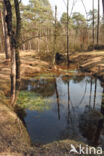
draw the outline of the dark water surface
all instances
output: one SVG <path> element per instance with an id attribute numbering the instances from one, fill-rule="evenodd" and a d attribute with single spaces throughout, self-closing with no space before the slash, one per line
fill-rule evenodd
<path id="1" fill-rule="evenodd" d="M 31 108 L 25 106 L 25 110 L 24 121 L 25 123 L 33 144 L 35 143 L 39 143 L 43 144 L 62 139 L 70 139 L 78 141 L 81 141 L 90 145 L 95 145 L 95 146 L 99 145 L 103 146 L 104 144 L 104 90 L 101 86 L 100 80 L 87 76 L 60 76 L 61 77 L 49 78 L 45 77 L 41 77 L 37 79 L 32 79 L 28 81 L 23 81 L 21 90 L 33 95 L 29 97 L 31 102 L 31 98 L 36 94 L 39 101 L 39 97 L 41 101 L 37 103 L 32 101 Z M 34 105 L 39 105 L 39 108 L 35 107 Z M 29 106 L 29 101 L 28 104 Z"/>

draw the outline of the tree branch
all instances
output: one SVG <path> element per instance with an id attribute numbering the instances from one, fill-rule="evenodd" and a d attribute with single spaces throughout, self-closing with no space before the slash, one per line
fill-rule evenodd
<path id="1" fill-rule="evenodd" d="M 52 35 L 48 35 L 38 36 L 40 35 L 36 36 L 31 36 L 33 37 L 27 39 L 23 41 L 21 41 L 23 42 L 18 45 L 21 46 L 27 42 L 33 39 L 38 38 L 49 37 L 54 36 L 53 33 Z M 59 36 L 67 36 L 65 35 L 56 35 Z"/>

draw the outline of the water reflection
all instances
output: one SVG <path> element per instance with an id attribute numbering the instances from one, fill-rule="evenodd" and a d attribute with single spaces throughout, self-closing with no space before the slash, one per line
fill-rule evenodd
<path id="1" fill-rule="evenodd" d="M 58 90 L 57 85 L 56 78 L 54 79 L 55 83 L 55 88 L 57 101 L 57 106 L 58 118 L 60 121 L 60 102 Z"/>
<path id="2" fill-rule="evenodd" d="M 96 101 L 96 97 L 97 85 L 97 79 L 95 77 L 95 84 L 94 97 L 94 102 L 93 109 L 95 109 Z"/>
<path id="3" fill-rule="evenodd" d="M 91 108 L 91 104 L 92 92 L 92 78 L 91 76 L 90 84 L 90 88 L 89 101 L 89 108 Z"/>
<path id="4" fill-rule="evenodd" d="M 97 146 L 99 144 L 103 146 L 104 138 L 104 127 L 103 129 L 104 121 L 104 88 L 102 88 L 99 80 L 95 78 L 89 77 L 80 77 L 76 76 L 72 77 L 66 76 L 61 76 L 51 79 L 43 78 L 37 79 L 33 79 L 26 82 L 23 81 L 22 85 L 21 90 L 27 90 L 33 92 L 38 93 L 38 96 L 41 96 L 46 97 L 51 100 L 51 106 L 49 110 L 44 110 L 43 112 L 39 112 L 35 110 L 33 110 L 25 109 L 26 115 L 24 118 L 26 125 L 32 141 L 34 143 L 46 143 L 60 139 L 72 139 L 84 142 L 88 144 Z"/>
<path id="5" fill-rule="evenodd" d="M 101 108 L 101 112 L 104 116 L 104 86 L 103 88 L 102 95 L 102 99 Z"/>
<path id="6" fill-rule="evenodd" d="M 69 124 L 70 112 L 70 93 L 69 82 L 67 82 L 68 90 L 68 116 L 67 123 Z"/>

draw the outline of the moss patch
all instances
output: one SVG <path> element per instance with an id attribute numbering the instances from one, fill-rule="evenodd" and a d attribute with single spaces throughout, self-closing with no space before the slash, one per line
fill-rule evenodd
<path id="1" fill-rule="evenodd" d="M 22 108 L 31 110 L 42 111 L 50 109 L 50 105 L 49 105 L 51 101 L 47 98 L 43 98 L 42 96 L 38 96 L 40 95 L 33 93 L 35 92 L 21 91 L 18 97 L 17 101 L 17 105 Z"/>

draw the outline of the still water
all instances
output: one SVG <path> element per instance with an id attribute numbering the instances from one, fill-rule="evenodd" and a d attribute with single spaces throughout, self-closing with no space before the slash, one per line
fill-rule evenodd
<path id="1" fill-rule="evenodd" d="M 104 90 L 101 85 L 101 82 L 97 79 L 87 76 L 65 76 L 61 75 L 61 76 L 52 78 L 42 77 L 34 79 L 26 80 L 22 82 L 21 92 L 20 93 L 21 99 L 24 99 L 25 106 L 24 107 L 24 122 L 26 126 L 32 142 L 34 144 L 38 143 L 41 144 L 45 144 L 54 141 L 62 139 L 70 139 L 83 142 L 88 144 L 97 146 L 98 145 L 104 146 L 104 126 L 103 128 L 104 122 Z M 25 99 L 23 98 L 24 94 L 26 97 Z M 23 104 L 20 102 L 21 106 Z"/>

